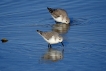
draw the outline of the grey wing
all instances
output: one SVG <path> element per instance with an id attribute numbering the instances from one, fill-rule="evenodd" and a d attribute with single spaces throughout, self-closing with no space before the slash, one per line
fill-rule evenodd
<path id="1" fill-rule="evenodd" d="M 50 13 L 54 16 L 53 17 L 57 18 L 60 17 L 60 13 L 57 11 L 52 12 L 54 13 Z"/>
<path id="2" fill-rule="evenodd" d="M 52 36 L 56 36 L 59 35 L 55 32 L 44 32 L 42 33 L 43 37 L 45 37 L 48 41 Z"/>
<path id="3" fill-rule="evenodd" d="M 59 15 L 66 16 L 67 15 L 66 11 L 63 9 L 57 9 L 51 14 L 56 18 L 61 16 Z"/>
<path id="4" fill-rule="evenodd" d="M 66 16 L 67 16 L 67 12 L 63 9 L 59 9 L 61 15 Z"/>
<path id="5" fill-rule="evenodd" d="M 60 9 L 56 9 L 56 10 L 52 12 L 52 15 L 56 18 L 60 17 L 61 13 L 61 10 Z"/>

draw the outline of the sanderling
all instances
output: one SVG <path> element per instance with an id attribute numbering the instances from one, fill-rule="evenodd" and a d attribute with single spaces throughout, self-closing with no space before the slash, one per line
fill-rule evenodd
<path id="1" fill-rule="evenodd" d="M 64 44 L 62 43 L 63 39 L 63 37 L 58 34 L 58 33 L 53 31 L 49 32 L 45 32 L 37 30 L 37 31 L 44 39 L 45 40 L 48 42 L 48 47 L 51 47 L 51 44 L 55 44 L 60 42 L 64 47 Z"/>
<path id="2" fill-rule="evenodd" d="M 68 24 L 70 23 L 70 20 L 68 16 L 66 11 L 63 9 L 58 9 L 48 8 L 47 6 L 47 8 L 51 14 L 51 15 L 55 21 Z"/>

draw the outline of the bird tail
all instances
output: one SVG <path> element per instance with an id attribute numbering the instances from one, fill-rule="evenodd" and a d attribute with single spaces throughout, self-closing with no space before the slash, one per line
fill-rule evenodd
<path id="1" fill-rule="evenodd" d="M 54 9 L 47 7 L 47 8 L 51 14 L 54 10 Z"/>
<path id="2" fill-rule="evenodd" d="M 42 31 L 38 30 L 35 30 L 41 35 L 42 35 Z"/>

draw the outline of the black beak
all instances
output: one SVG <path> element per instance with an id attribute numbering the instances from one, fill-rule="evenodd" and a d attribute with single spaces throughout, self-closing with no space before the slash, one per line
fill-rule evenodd
<path id="1" fill-rule="evenodd" d="M 63 46 L 64 48 L 64 45 L 61 41 L 61 43 Z"/>

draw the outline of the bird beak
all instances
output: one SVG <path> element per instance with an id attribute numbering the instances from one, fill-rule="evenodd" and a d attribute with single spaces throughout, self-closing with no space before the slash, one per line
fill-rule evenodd
<path id="1" fill-rule="evenodd" d="M 63 46 L 64 48 L 64 45 L 61 41 L 61 43 Z"/>

